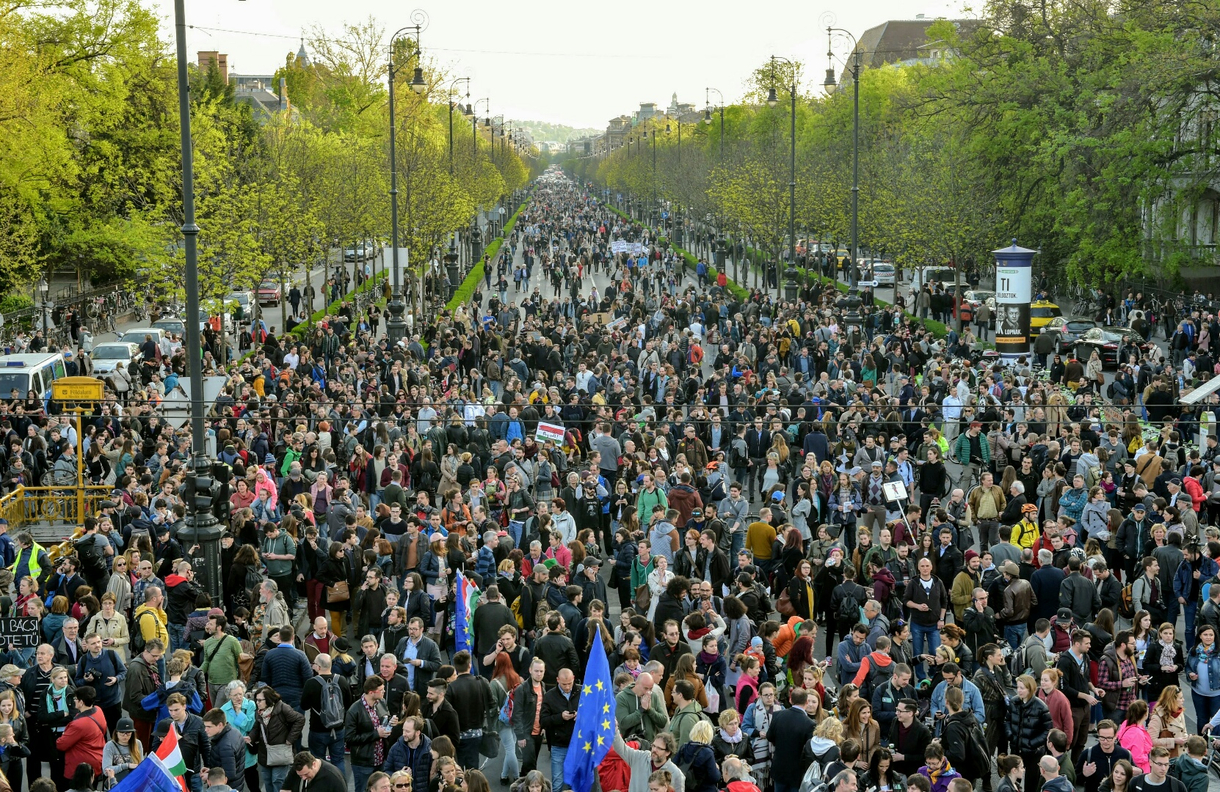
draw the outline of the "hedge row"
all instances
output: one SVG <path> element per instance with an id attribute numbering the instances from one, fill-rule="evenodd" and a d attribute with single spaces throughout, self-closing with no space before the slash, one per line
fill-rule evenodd
<path id="1" fill-rule="evenodd" d="M 471 299 L 480 281 L 484 278 L 485 270 L 482 260 L 479 260 L 456 290 L 453 297 L 446 305 L 446 311 L 452 311 Z M 519 216 L 527 204 L 523 202 L 506 223 L 500 235 L 491 242 L 486 249 L 486 257 L 488 261 L 494 261 L 507 235 L 511 232 Z"/>

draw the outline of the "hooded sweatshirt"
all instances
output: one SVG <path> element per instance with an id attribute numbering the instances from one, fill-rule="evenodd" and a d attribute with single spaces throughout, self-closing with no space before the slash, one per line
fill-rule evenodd
<path id="1" fill-rule="evenodd" d="M 863 658 L 859 669 L 852 681 L 858 689 L 868 677 L 875 666 L 877 671 L 872 688 L 874 690 L 892 675 L 894 662 L 887 652 L 873 651 Z"/>
<path id="2" fill-rule="evenodd" d="M 1174 760 L 1170 772 L 1171 776 L 1178 778 L 1186 786 L 1187 792 L 1207 792 L 1209 785 L 1207 766 L 1198 760 L 1184 753 Z"/>

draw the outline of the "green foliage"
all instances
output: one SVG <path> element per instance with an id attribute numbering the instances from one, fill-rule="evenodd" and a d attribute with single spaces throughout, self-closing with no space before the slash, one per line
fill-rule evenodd
<path id="1" fill-rule="evenodd" d="M 15 311 L 29 308 L 34 306 L 34 300 L 30 295 L 22 293 L 11 293 L 0 299 L 0 315 L 7 315 Z"/>
<path id="2" fill-rule="evenodd" d="M 485 275 L 484 262 L 480 260 L 457 288 L 452 299 L 446 304 L 446 310 L 451 311 L 470 300 Z M 494 261 L 506 237 L 510 235 L 519 215 L 527 205 L 523 203 L 513 214 L 505 224 L 502 234 L 496 237 L 489 245 L 486 250 L 486 261 Z"/>

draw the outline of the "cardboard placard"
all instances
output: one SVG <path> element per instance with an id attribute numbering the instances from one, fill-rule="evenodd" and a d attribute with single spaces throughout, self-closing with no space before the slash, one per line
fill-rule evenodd
<path id="1" fill-rule="evenodd" d="M 0 644 L 6 647 L 10 645 L 17 649 L 30 648 L 35 648 L 42 643 L 38 625 L 39 619 L 35 617 L 5 617 L 0 619 Z"/>

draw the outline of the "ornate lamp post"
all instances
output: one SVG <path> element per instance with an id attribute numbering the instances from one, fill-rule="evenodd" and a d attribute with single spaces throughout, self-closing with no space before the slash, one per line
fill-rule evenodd
<path id="1" fill-rule="evenodd" d="M 455 103 L 453 97 L 455 89 L 458 83 L 465 82 L 466 86 L 466 98 L 469 103 L 470 77 L 461 77 L 455 79 L 450 85 L 448 93 L 449 97 L 448 108 L 448 159 L 449 173 L 452 177 L 454 166 L 453 162 L 454 148 L 453 119 L 453 115 Z M 461 108 L 460 102 L 456 105 Z"/>
<path id="2" fill-rule="evenodd" d="M 792 67 L 792 83 L 789 88 L 791 103 L 791 131 L 790 176 L 789 248 L 788 267 L 785 274 L 786 290 L 792 293 L 790 299 L 794 299 L 796 287 L 795 282 L 795 189 L 796 107 L 797 94 L 796 77 L 796 65 L 788 59 L 772 55 L 772 79 L 775 80 L 775 61 L 782 61 Z M 768 90 L 767 104 L 773 108 L 778 104 L 777 90 L 773 85 Z"/>
<path id="3" fill-rule="evenodd" d="M 426 12 L 416 8 L 409 17 L 416 24 L 398 29 L 391 38 L 388 73 L 390 136 L 389 145 L 391 173 L 391 203 L 393 290 L 387 309 L 390 315 L 387 319 L 387 336 L 391 345 L 395 345 L 405 336 L 406 324 L 404 317 L 405 305 L 403 300 L 399 256 L 396 149 L 396 130 L 394 92 L 397 69 L 407 64 L 394 65 L 394 43 L 401 34 L 414 34 L 416 38 L 416 65 L 409 86 L 417 94 L 423 93 L 427 87 L 419 61 L 420 49 L 420 36 L 429 21 Z"/>
<path id="4" fill-rule="evenodd" d="M 851 242 L 849 276 L 849 286 L 854 292 L 858 287 L 857 261 L 858 257 L 858 204 L 859 182 L 859 90 L 862 67 L 862 51 L 855 36 L 848 31 L 843 29 L 828 27 L 828 61 L 832 62 L 833 56 L 831 47 L 834 33 L 839 33 L 851 39 L 853 46 L 853 53 L 849 67 L 851 71 L 853 84 L 853 172 L 851 194 Z M 823 85 L 828 94 L 834 93 L 838 86 L 832 65 L 828 65 Z"/>
<path id="5" fill-rule="evenodd" d="M 723 160 L 724 124 L 724 103 L 723 94 L 717 89 L 709 87 L 705 89 L 705 110 L 703 121 L 704 125 L 710 125 L 712 121 L 711 115 L 710 92 L 717 92 L 719 99 L 719 103 L 717 107 L 719 118 L 719 127 L 718 156 Z"/>

